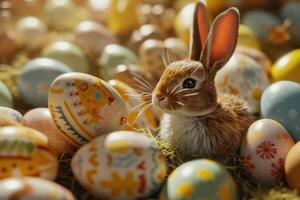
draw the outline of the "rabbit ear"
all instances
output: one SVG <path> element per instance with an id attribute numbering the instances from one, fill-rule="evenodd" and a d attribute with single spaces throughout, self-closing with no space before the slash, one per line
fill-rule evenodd
<path id="1" fill-rule="evenodd" d="M 215 76 L 218 70 L 222 68 L 228 61 L 231 57 L 234 51 L 236 46 L 238 33 L 239 23 L 239 13 L 238 9 L 234 8 L 230 8 L 224 12 L 219 15 L 215 20 L 213 24 L 209 33 L 208 38 L 201 55 L 201 62 L 208 70 L 212 76 Z"/>
<path id="2" fill-rule="evenodd" d="M 208 13 L 205 2 L 199 1 L 198 1 L 195 7 L 194 14 L 193 22 L 193 26 L 191 34 L 190 53 L 190 59 L 193 60 L 199 61 L 202 49 L 204 46 L 206 39 L 207 41 L 207 37 L 209 30 L 208 17 Z"/>

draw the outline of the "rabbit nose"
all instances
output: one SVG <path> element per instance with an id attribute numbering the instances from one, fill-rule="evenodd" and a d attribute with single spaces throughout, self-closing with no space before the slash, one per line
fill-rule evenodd
<path id="1" fill-rule="evenodd" d="M 164 105 L 167 99 L 166 97 L 162 96 L 153 96 L 152 99 L 152 101 L 155 106 Z"/>

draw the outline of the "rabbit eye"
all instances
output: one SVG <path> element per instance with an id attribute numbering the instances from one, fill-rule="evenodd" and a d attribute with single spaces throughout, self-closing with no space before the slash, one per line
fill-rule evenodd
<path id="1" fill-rule="evenodd" d="M 192 78 L 188 78 L 184 80 L 182 88 L 183 86 L 183 88 L 187 88 L 191 89 L 195 87 L 196 86 L 196 82 L 198 82 L 194 79 Z"/>

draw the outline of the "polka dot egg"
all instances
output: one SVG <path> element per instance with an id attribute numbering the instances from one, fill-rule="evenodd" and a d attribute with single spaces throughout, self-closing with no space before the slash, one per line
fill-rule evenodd
<path id="1" fill-rule="evenodd" d="M 237 199 L 236 185 L 228 171 L 222 166 L 216 162 L 211 160 L 203 159 L 198 159 L 200 160 L 195 160 L 184 163 L 172 172 L 163 188 L 162 192 L 160 195 L 160 200 L 182 200 L 186 199 L 193 200 L 203 199 L 218 200 L 232 200 Z"/>

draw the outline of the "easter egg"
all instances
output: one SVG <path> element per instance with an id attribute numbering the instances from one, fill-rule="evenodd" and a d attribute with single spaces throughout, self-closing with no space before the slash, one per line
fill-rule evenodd
<path id="1" fill-rule="evenodd" d="M 139 133 L 127 131 L 120 131 L 118 132 L 114 132 L 108 135 L 97 137 L 96 139 L 80 148 L 74 156 L 71 164 L 72 170 L 77 180 L 90 192 L 94 195 L 108 200 L 111 199 L 127 200 L 140 199 L 146 199 L 156 193 L 164 181 L 166 174 L 166 164 L 157 144 L 149 138 Z"/>
<path id="2" fill-rule="evenodd" d="M 107 20 L 107 24 L 110 30 L 111 30 L 115 33 L 121 35 L 125 34 L 125 35 L 129 33 L 139 26 L 139 15 L 138 10 L 140 2 L 140 0 L 111 0 L 110 2 L 108 19 Z"/>
<path id="3" fill-rule="evenodd" d="M 113 33 L 110 32 L 107 28 L 102 25 L 92 21 L 81 21 L 76 27 L 74 32 L 75 38 L 75 43 L 83 49 L 87 53 L 95 56 L 99 56 L 102 51 L 107 44 L 117 43 L 117 40 Z"/>
<path id="4" fill-rule="evenodd" d="M 44 179 L 28 177 L 21 178 L 8 178 L 0 180 L 0 200 L 10 200 L 12 199 L 25 200 L 31 199 L 30 200 L 62 200 L 62 199 L 67 200 L 75 200 L 75 199 L 71 192 L 65 188 L 53 182 Z"/>
<path id="5" fill-rule="evenodd" d="M 126 122 L 127 111 L 126 106 L 121 97 L 115 89 L 107 83 L 96 77 L 87 74 L 74 72 L 72 73 L 68 73 L 60 76 L 54 80 L 49 91 L 49 108 L 53 119 L 59 131 L 66 135 L 68 138 L 79 146 L 86 143 L 96 137 L 100 135 L 106 134 L 112 131 L 122 129 Z"/>
<path id="6" fill-rule="evenodd" d="M 78 23 L 78 19 L 76 15 L 76 9 L 77 11 L 75 4 L 70 0 L 49 0 L 45 3 L 44 10 L 45 19 L 49 26 L 59 30 L 70 29 L 71 29 Z"/>
<path id="7" fill-rule="evenodd" d="M 31 17 L 26 17 L 22 18 L 17 22 L 16 27 L 16 31 L 18 35 L 18 41 L 20 44 L 32 49 L 41 47 L 45 43 L 47 31 L 47 27 L 43 21 L 42 21 L 38 18 L 30 16 Z"/>
<path id="8" fill-rule="evenodd" d="M 71 43 L 64 41 L 57 41 L 44 48 L 42 52 L 42 56 L 45 57 L 60 61 L 72 69 L 73 71 L 87 73 L 89 72 L 89 65 L 88 60 L 83 51 L 75 45 Z"/>
<path id="9" fill-rule="evenodd" d="M 273 27 L 281 24 L 281 22 L 279 18 L 271 13 L 263 10 L 253 10 L 248 12 L 243 16 L 242 20 L 243 24 L 244 24 L 249 27 L 255 32 L 257 36 L 261 41 L 265 41 L 267 39 L 271 29 Z"/>
<path id="10" fill-rule="evenodd" d="M 58 161 L 55 153 L 49 148 L 48 144 L 48 140 L 46 136 L 36 130 L 19 126 L 9 126 L 0 128 L 0 147 L 1 145 L 0 154 L 0 179 L 9 177 L 14 176 L 14 177 L 27 176 L 40 177 L 45 179 L 54 180 L 57 173 Z"/>
<path id="11" fill-rule="evenodd" d="M 13 101 L 11 93 L 5 84 L 1 81 L 0 82 L 0 106 L 8 107 L 12 107 L 13 105 Z"/>
<path id="12" fill-rule="evenodd" d="M 31 60 L 25 64 L 20 73 L 20 77 L 18 83 L 19 91 L 24 98 L 27 103 L 34 107 L 45 106 L 47 105 L 48 95 L 48 91 L 51 84 L 54 79 L 58 76 L 64 73 L 72 71 L 71 69 L 62 63 L 58 61 L 52 59 L 44 58 L 38 58 Z"/>
<path id="13" fill-rule="evenodd" d="M 235 53 L 226 65 L 216 74 L 215 81 L 217 92 L 220 94 L 227 94 L 236 95 L 242 99 L 246 102 L 251 112 L 255 113 L 259 111 L 259 105 L 261 96 L 263 91 L 269 84 L 269 80 L 263 68 L 259 66 L 259 64 L 249 57 L 239 53 Z"/>
<path id="14" fill-rule="evenodd" d="M 59 132 L 54 123 L 52 119 L 51 114 L 48 108 L 36 108 L 31 110 L 26 113 L 25 114 L 22 120 L 22 125 L 39 131 L 48 137 L 49 145 L 55 149 L 57 153 L 61 155 L 63 153 L 72 152 L 73 148 L 72 143 L 65 135 Z"/>
<path id="15" fill-rule="evenodd" d="M 97 21 L 104 22 L 107 20 L 109 12 L 109 6 L 110 0 L 88 0 L 87 5 L 88 9 L 90 12 L 91 18 Z"/>
<path id="16" fill-rule="evenodd" d="M 242 45 L 243 46 L 251 47 L 256 49 L 260 49 L 260 43 L 257 37 L 255 32 L 252 29 L 245 25 L 241 24 L 240 24 L 239 28 L 238 37 L 237 45 L 240 46 Z"/>
<path id="17" fill-rule="evenodd" d="M 264 118 L 269 118 L 277 121 L 283 125 L 291 135 L 295 141 L 300 141 L 300 103 L 299 105 L 300 99 L 300 86 L 298 83 L 287 81 L 280 81 L 275 83 L 274 83 L 265 90 L 262 95 L 260 107 L 261 107 L 261 116 Z"/>
<path id="18" fill-rule="evenodd" d="M 4 114 L 15 121 L 19 123 L 20 123 L 22 118 L 22 114 L 16 110 L 13 109 L 8 107 L 4 107 L 0 106 L 0 113 Z"/>
<path id="19" fill-rule="evenodd" d="M 5 33 L 0 33 L 0 57 L 5 56 L 11 55 L 11 54 L 15 53 L 17 49 L 17 45 L 15 37 L 12 33 L 8 32 L 3 32 Z"/>
<path id="20" fill-rule="evenodd" d="M 258 63 L 264 70 L 267 75 L 270 75 L 271 71 L 272 62 L 271 61 L 269 57 L 263 52 L 257 49 L 251 48 L 252 47 L 241 46 L 237 46 L 236 51 L 236 52 L 241 53 L 249 57 L 250 57 Z"/>
<path id="21" fill-rule="evenodd" d="M 300 2 L 296 1 L 292 1 L 285 4 L 285 5 L 281 7 L 280 13 L 282 18 L 291 21 L 291 26 L 290 24 L 289 30 L 291 34 L 291 38 L 293 42 L 294 42 L 298 45 L 300 45 L 300 38 L 299 34 L 300 30 L 300 21 L 299 23 L 300 15 L 299 11 L 300 9 Z"/>
<path id="22" fill-rule="evenodd" d="M 190 161 L 181 165 L 172 172 L 164 186 L 159 199 L 168 200 L 182 200 L 186 199 L 193 200 L 203 199 L 218 200 L 233 200 L 238 199 L 236 185 L 234 181 L 228 171 L 221 165 L 214 161 L 206 159 L 200 159 L 196 160 Z"/>
<path id="23" fill-rule="evenodd" d="M 286 54 L 277 60 L 272 67 L 271 71 L 274 81 L 284 80 L 288 80 L 293 81 L 300 83 L 300 75 L 299 77 L 300 71 L 300 49 L 296 49 Z"/>
<path id="24" fill-rule="evenodd" d="M 294 144 L 293 139 L 282 125 L 275 121 L 270 119 L 262 119 L 255 122 L 250 126 L 241 146 L 240 153 L 241 165 L 244 171 L 244 173 L 256 181 L 264 185 L 275 185 L 284 180 L 284 162 L 289 151 Z"/>
<path id="25" fill-rule="evenodd" d="M 290 187 L 290 188 L 300 191 L 300 185 L 299 181 L 300 175 L 300 160 L 299 156 L 300 152 L 300 142 L 297 142 L 290 150 L 287 155 L 284 166 L 286 181 Z"/>
<path id="26" fill-rule="evenodd" d="M 130 50 L 125 47 L 119 45 L 113 44 L 109 45 L 107 45 L 104 49 L 99 59 L 98 58 L 98 62 L 100 66 L 100 74 L 103 78 L 107 79 L 111 78 L 112 75 L 114 70 L 118 65 L 123 64 L 138 64 L 139 60 L 136 54 Z"/>
<path id="27" fill-rule="evenodd" d="M 116 80 L 112 80 L 108 82 L 108 83 L 114 87 L 122 97 L 122 98 L 126 105 L 128 111 L 127 120 L 128 126 L 129 129 L 144 128 L 144 129 L 149 128 L 152 130 L 154 130 L 158 128 L 158 124 L 152 112 L 150 99 L 151 101 L 151 94 L 141 93 L 139 93 L 132 88 L 128 85 L 120 81 Z"/>

